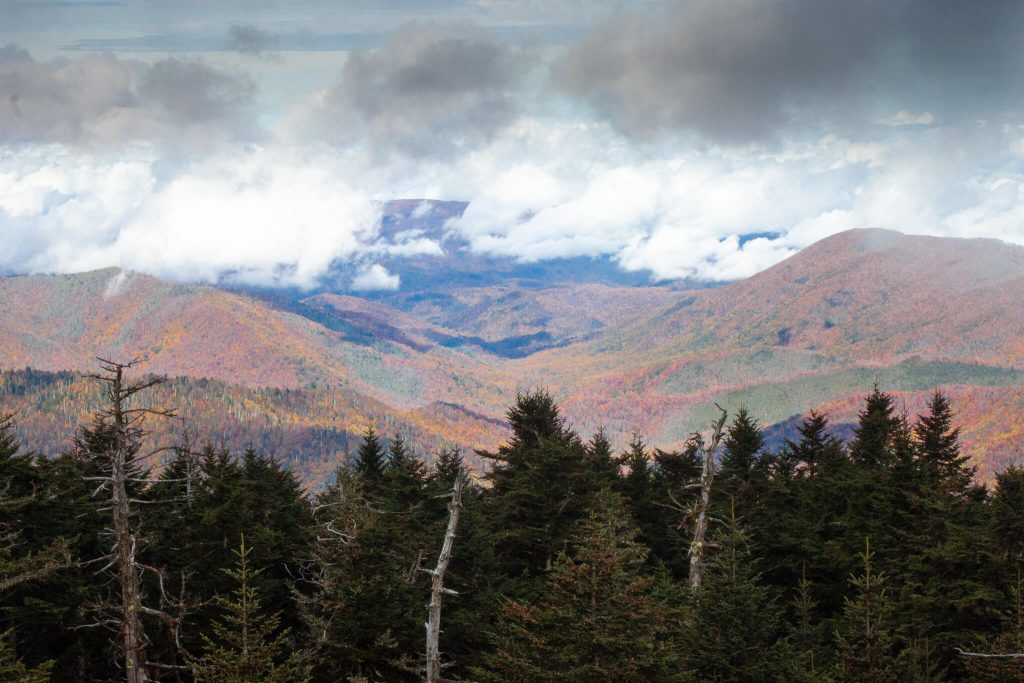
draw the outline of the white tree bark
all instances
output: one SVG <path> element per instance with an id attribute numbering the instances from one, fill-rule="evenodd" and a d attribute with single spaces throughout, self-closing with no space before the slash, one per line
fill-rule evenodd
<path id="1" fill-rule="evenodd" d="M 711 491 L 715 472 L 714 456 L 722 437 L 727 416 L 726 411 L 719 406 L 722 415 L 713 425 L 713 433 L 709 444 L 705 444 L 698 435 L 698 448 L 702 455 L 702 468 L 699 497 L 695 509 L 695 522 L 692 540 L 689 552 L 690 562 L 689 578 L 691 590 L 699 590 L 702 584 L 705 560 L 706 538 Z"/>
<path id="2" fill-rule="evenodd" d="M 428 621 L 426 625 L 426 683 L 439 683 L 441 671 L 439 644 L 442 600 L 444 595 L 457 595 L 457 593 L 443 586 L 444 576 L 450 562 L 460 512 L 464 476 L 459 472 L 456 476 L 448 508 L 449 512 L 449 520 L 437 564 L 434 570 L 428 572 L 432 577 L 431 595 L 428 611 Z"/>

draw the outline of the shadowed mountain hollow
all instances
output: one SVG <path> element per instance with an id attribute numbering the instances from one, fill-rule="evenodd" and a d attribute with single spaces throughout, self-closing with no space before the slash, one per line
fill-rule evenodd
<path id="1" fill-rule="evenodd" d="M 514 282 L 490 287 L 453 289 L 446 294 L 394 296 L 402 308 L 421 318 L 467 335 L 473 335 L 492 342 L 507 338 L 547 332 L 554 340 L 574 341 L 586 338 L 600 331 L 618 328 L 645 320 L 677 300 L 679 293 L 663 287 L 626 287 L 597 284 L 565 284 L 542 288 L 525 288 Z"/>

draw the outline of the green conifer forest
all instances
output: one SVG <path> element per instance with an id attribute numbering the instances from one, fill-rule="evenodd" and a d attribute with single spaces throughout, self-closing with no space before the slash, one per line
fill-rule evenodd
<path id="1" fill-rule="evenodd" d="M 398 434 L 368 432 L 328 485 L 311 491 L 274 459 L 244 444 L 181 443 L 171 450 L 151 452 L 147 425 L 172 416 L 173 406 L 151 406 L 146 392 L 155 381 L 117 363 L 106 363 L 96 378 L 107 391 L 107 406 L 79 430 L 66 452 L 45 455 L 26 451 L 16 437 L 17 414 L 0 419 L 0 681 L 199 681 L 241 683 L 301 681 L 549 681 L 892 682 L 1024 680 L 1024 469 L 1013 465 L 982 486 L 959 449 L 956 406 L 937 390 L 923 415 L 902 414 L 890 395 L 877 386 L 864 402 L 851 442 L 833 438 L 827 415 L 810 413 L 794 439 L 772 450 L 748 410 L 740 410 L 675 452 L 659 450 L 638 434 L 618 453 L 603 433 L 577 434 L 546 390 L 521 393 L 506 413 L 512 436 L 495 452 L 481 452 L 484 471 L 469 472 L 458 449 L 419 454 Z M 439 660 L 428 675 L 428 603 Z"/>

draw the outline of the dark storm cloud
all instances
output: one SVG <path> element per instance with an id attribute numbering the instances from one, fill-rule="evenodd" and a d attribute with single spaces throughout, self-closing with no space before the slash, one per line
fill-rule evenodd
<path id="1" fill-rule="evenodd" d="M 512 120 L 518 111 L 515 89 L 523 64 L 518 53 L 482 29 L 468 25 L 432 26 L 411 25 L 397 31 L 383 48 L 352 54 L 344 67 L 340 82 L 330 90 L 320 104 L 319 131 L 328 139 L 346 136 L 350 132 L 345 123 L 355 123 L 373 147 L 417 156 L 431 154 L 444 155 L 459 149 L 467 149 L 487 140 Z"/>
<path id="2" fill-rule="evenodd" d="M 824 2 L 818 0 L 684 0 L 660 12 L 629 15 L 599 27 L 573 48 L 554 68 L 555 80 L 566 93 L 585 99 L 622 131 L 641 138 L 666 130 L 691 130 L 717 141 L 736 142 L 762 139 L 788 126 L 861 126 L 881 116 L 912 108 L 927 109 L 940 118 L 978 113 L 1014 113 L 1019 104 L 1024 36 L 1024 3 L 999 0 L 960 3 L 955 0 L 868 0 L 864 2 Z"/>
<path id="3" fill-rule="evenodd" d="M 47 62 L 36 61 L 28 52 L 15 46 L 0 47 L 0 142 L 57 142 L 73 144 L 115 143 L 136 139 L 172 138 L 177 142 L 202 139 L 225 130 L 240 132 L 249 129 L 250 109 L 255 87 L 247 78 L 217 70 L 201 62 L 166 59 L 152 65 L 122 60 L 110 54 L 90 55 L 75 59 L 59 59 Z"/>
<path id="4" fill-rule="evenodd" d="M 214 69 L 201 62 L 171 58 L 156 62 L 146 73 L 139 86 L 139 95 L 147 107 L 158 108 L 174 125 L 188 125 L 238 119 L 252 99 L 255 87 L 247 78 Z"/>
<path id="5" fill-rule="evenodd" d="M 280 42 L 280 34 L 264 30 L 250 24 L 235 24 L 230 27 L 227 35 L 229 48 L 238 52 L 255 56 L 262 56 L 265 52 L 276 49 Z"/>

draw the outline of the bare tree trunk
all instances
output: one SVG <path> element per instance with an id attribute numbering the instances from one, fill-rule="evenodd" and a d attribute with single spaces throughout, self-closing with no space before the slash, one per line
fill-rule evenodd
<path id="1" fill-rule="evenodd" d="M 440 682 L 441 666 L 439 644 L 442 600 L 444 595 L 457 595 L 457 592 L 443 587 L 443 580 L 450 561 L 460 513 L 463 484 L 463 474 L 460 472 L 456 475 L 448 508 L 449 512 L 449 519 L 440 554 L 435 570 L 429 571 L 432 578 L 431 596 L 428 608 L 428 622 L 426 626 L 426 683 L 436 683 Z"/>
<path id="2" fill-rule="evenodd" d="M 712 485 L 715 473 L 714 457 L 722 437 L 727 416 L 726 411 L 719 406 L 721 413 L 720 419 L 713 423 L 713 431 L 710 444 L 705 445 L 702 439 L 697 435 L 698 448 L 702 454 L 703 463 L 700 484 L 700 492 L 695 511 L 696 518 L 691 545 L 689 550 L 690 562 L 689 577 L 691 590 L 699 590 L 702 584 L 705 558 L 706 537 Z"/>
<path id="3" fill-rule="evenodd" d="M 142 683 L 148 680 L 145 668 L 146 660 L 146 638 L 141 619 L 142 608 L 140 590 L 140 580 L 135 561 L 135 540 L 130 530 L 128 517 L 129 513 L 123 476 L 123 472 L 119 473 L 115 472 L 113 500 L 113 511 L 119 581 L 121 589 L 123 618 L 122 631 L 126 673 L 128 683 Z"/>
<path id="4" fill-rule="evenodd" d="M 140 579 L 135 557 L 135 539 L 130 528 L 130 509 L 126 483 L 127 477 L 128 437 L 122 397 L 124 393 L 123 382 L 123 366 L 114 364 L 110 393 L 112 400 L 111 412 L 115 429 L 111 458 L 111 480 L 113 527 L 115 538 L 115 547 L 123 617 L 122 632 L 126 676 L 128 683 L 143 683 L 148 681 L 146 669 L 146 637 L 141 619 L 142 609 Z"/>
<path id="5" fill-rule="evenodd" d="M 143 613 L 158 617 L 170 623 L 177 643 L 177 620 L 161 610 L 147 608 L 142 601 L 141 565 L 136 558 L 137 541 L 132 528 L 132 501 L 129 491 L 129 482 L 144 484 L 148 480 L 132 473 L 131 462 L 137 457 L 141 442 L 146 433 L 142 427 L 146 416 L 173 417 L 172 411 L 130 407 L 129 402 L 133 395 L 165 381 L 160 378 L 125 384 L 123 371 L 138 362 L 120 363 L 99 359 L 103 374 L 92 376 L 105 384 L 109 405 L 101 414 L 109 427 L 109 444 L 103 454 L 110 472 L 106 476 L 94 478 L 103 482 L 97 492 L 109 487 L 114 543 L 107 567 L 114 570 L 120 592 L 120 627 L 126 679 L 128 683 L 145 683 L 149 681 L 147 651 L 148 642 L 142 619 Z M 156 449 L 143 457 L 150 457 L 165 449 Z M 161 598 L 165 597 L 160 577 Z"/>

